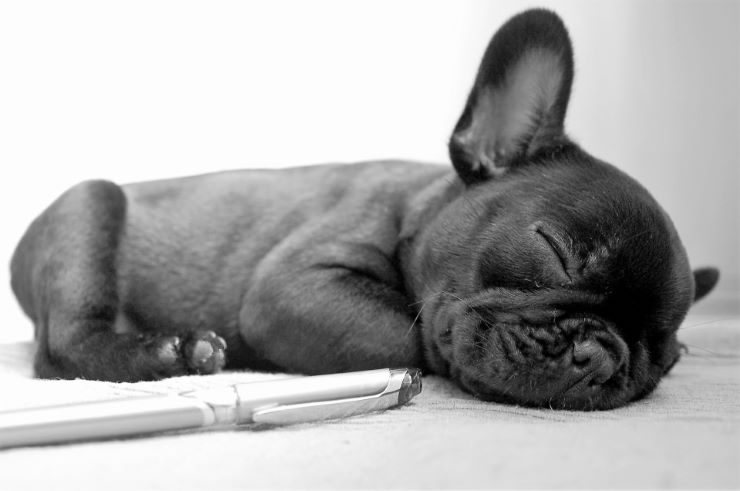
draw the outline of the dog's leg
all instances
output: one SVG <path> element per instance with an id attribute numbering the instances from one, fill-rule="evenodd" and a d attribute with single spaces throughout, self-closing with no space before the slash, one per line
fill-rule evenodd
<path id="1" fill-rule="evenodd" d="M 311 374 L 338 372 L 376 368 L 409 366 L 422 367 L 423 363 L 419 340 L 419 326 L 414 325 L 414 311 L 387 259 L 378 254 L 368 260 L 367 251 L 351 251 L 333 255 L 332 260 L 304 263 L 300 251 L 295 250 L 287 254 L 280 254 L 265 262 L 245 298 L 240 318 L 240 328 L 243 339 L 254 355 L 288 371 Z M 336 261 L 337 256 L 361 258 L 363 263 Z"/>
<path id="2" fill-rule="evenodd" d="M 223 366 L 224 342 L 212 333 L 194 333 L 184 337 L 161 334 L 116 333 L 114 327 L 119 310 L 116 271 L 117 250 L 125 225 L 126 199 L 121 189 L 111 182 L 93 181 L 78 185 L 63 195 L 32 224 L 16 250 L 12 263 L 12 284 L 19 301 L 36 326 L 37 349 L 35 367 L 37 376 L 48 378 L 84 378 L 117 381 L 131 381 L 160 378 L 194 371 L 211 372 Z"/>

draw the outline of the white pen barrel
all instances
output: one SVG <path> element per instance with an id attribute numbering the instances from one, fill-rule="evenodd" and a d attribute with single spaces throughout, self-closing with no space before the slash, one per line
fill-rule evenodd
<path id="1" fill-rule="evenodd" d="M 0 412 L 0 448 L 27 445 L 49 444 L 80 440 L 119 437 L 162 431 L 200 427 L 214 423 L 214 413 L 210 406 L 196 399 L 173 395 L 157 395 L 55 406 L 14 411 Z"/>

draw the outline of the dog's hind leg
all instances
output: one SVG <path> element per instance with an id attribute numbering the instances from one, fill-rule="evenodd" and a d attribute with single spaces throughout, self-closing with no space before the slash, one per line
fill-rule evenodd
<path id="1" fill-rule="evenodd" d="M 164 334 L 116 333 L 114 327 L 119 310 L 116 269 L 117 253 L 126 222 L 126 198 L 120 187 L 107 181 L 89 181 L 76 186 L 65 193 L 32 223 L 15 252 L 11 265 L 13 289 L 23 308 L 35 324 L 38 347 L 35 360 L 36 376 L 47 378 L 83 378 L 116 381 L 131 381 L 160 378 L 196 371 L 214 371 L 223 366 L 224 346 L 221 339 L 211 333 L 196 333 L 184 339 Z M 209 359 L 200 367 L 190 360 L 202 361 L 204 357 Z"/>

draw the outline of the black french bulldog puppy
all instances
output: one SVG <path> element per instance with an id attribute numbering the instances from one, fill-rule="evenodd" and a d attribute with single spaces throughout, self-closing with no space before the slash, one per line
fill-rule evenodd
<path id="1" fill-rule="evenodd" d="M 133 381 L 193 373 L 213 373 L 224 367 L 275 370 L 313 374 L 395 366 L 416 366 L 452 378 L 480 399 L 568 409 L 609 409 L 648 394 L 680 356 L 676 332 L 693 301 L 707 294 L 717 282 L 717 269 L 692 270 L 671 220 L 643 187 L 619 170 L 589 155 L 566 137 L 563 126 L 573 75 L 572 47 L 562 20 L 547 10 L 530 10 L 511 19 L 496 33 L 486 51 L 466 105 L 448 144 L 453 167 L 391 161 L 306 167 L 275 171 L 247 170 L 120 186 L 106 181 L 87 181 L 67 191 L 32 223 L 12 259 L 12 285 L 19 302 L 35 324 L 38 349 L 34 366 L 38 376 Z"/>

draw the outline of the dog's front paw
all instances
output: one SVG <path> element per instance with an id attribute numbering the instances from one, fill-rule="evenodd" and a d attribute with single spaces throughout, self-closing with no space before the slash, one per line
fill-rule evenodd
<path id="1" fill-rule="evenodd" d="M 189 371 L 200 374 L 211 374 L 219 372 L 224 366 L 226 361 L 225 354 L 227 346 L 225 340 L 212 331 L 196 331 L 188 336 L 185 340 L 181 349 L 182 354 Z"/>

